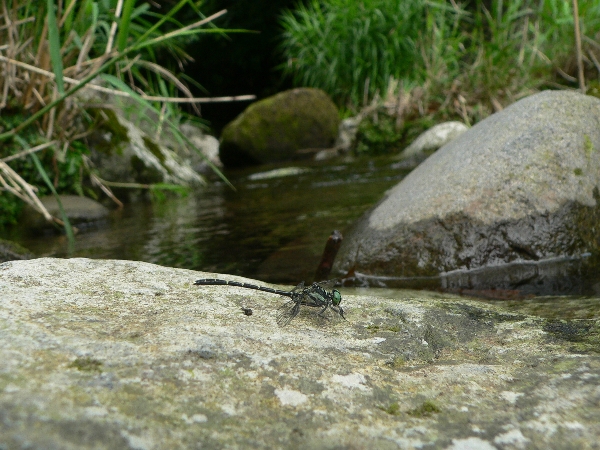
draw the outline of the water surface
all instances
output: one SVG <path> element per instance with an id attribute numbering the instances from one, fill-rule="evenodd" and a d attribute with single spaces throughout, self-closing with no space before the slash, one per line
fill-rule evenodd
<path id="1" fill-rule="evenodd" d="M 181 268 L 239 275 L 277 283 L 296 283 L 300 280 L 312 281 L 328 237 L 334 229 L 345 232 L 353 222 L 382 197 L 385 191 L 400 181 L 409 172 L 388 157 L 374 160 L 350 160 L 321 163 L 311 162 L 296 162 L 292 164 L 261 166 L 226 172 L 236 191 L 219 181 L 213 181 L 208 187 L 194 191 L 184 198 L 171 197 L 165 201 L 127 204 L 123 210 L 113 211 L 108 222 L 98 227 L 85 230 L 78 235 L 73 253 L 68 255 L 65 236 L 34 236 L 13 230 L 7 237 L 16 241 L 39 256 L 78 257 L 137 260 Z M 297 175 L 271 178 L 259 174 L 291 166 L 302 168 Z"/>

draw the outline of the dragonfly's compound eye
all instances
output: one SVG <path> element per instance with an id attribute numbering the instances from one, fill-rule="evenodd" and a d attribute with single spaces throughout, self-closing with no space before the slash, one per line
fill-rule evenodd
<path id="1" fill-rule="evenodd" d="M 341 302 L 342 299 L 341 296 L 340 292 L 338 290 L 334 289 L 332 292 L 333 298 L 332 302 L 333 306 L 338 306 Z"/>

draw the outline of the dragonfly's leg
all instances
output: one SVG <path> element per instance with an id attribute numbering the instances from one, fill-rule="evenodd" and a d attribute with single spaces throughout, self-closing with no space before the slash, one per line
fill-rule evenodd
<path id="1" fill-rule="evenodd" d="M 317 315 L 326 319 L 328 319 L 327 317 L 322 314 L 327 310 L 327 308 L 330 306 L 326 304 L 325 306 Z"/>

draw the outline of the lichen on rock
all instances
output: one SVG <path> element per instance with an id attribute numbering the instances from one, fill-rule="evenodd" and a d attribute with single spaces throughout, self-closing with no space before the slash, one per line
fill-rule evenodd
<path id="1" fill-rule="evenodd" d="M 585 320 L 548 319 L 447 294 L 411 291 L 341 290 L 348 320 L 333 324 L 303 310 L 286 328 L 276 326 L 277 307 L 284 301 L 276 295 L 230 286 L 193 286 L 197 278 L 218 277 L 247 281 L 238 277 L 203 273 L 133 261 L 42 258 L 0 263 L 0 448 L 140 449 L 205 447 L 210 448 L 442 448 L 477 437 L 479 448 L 509 448 L 511 436 L 543 448 L 554 448 L 557 438 L 577 448 L 592 448 L 600 434 L 600 358 L 598 304 L 591 305 L 592 316 Z M 239 306 L 253 302 L 253 315 L 245 315 Z"/>

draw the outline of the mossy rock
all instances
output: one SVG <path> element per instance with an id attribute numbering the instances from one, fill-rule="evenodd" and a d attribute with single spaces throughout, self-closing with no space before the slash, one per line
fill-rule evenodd
<path id="1" fill-rule="evenodd" d="M 250 105 L 243 113 L 225 127 L 222 134 L 220 150 L 221 161 L 227 166 L 235 166 L 297 159 L 311 152 L 298 152 L 304 149 L 322 149 L 332 147 L 338 133 L 339 118 L 337 108 L 327 94 L 321 90 L 310 88 L 299 88 L 283 92 Z"/>

